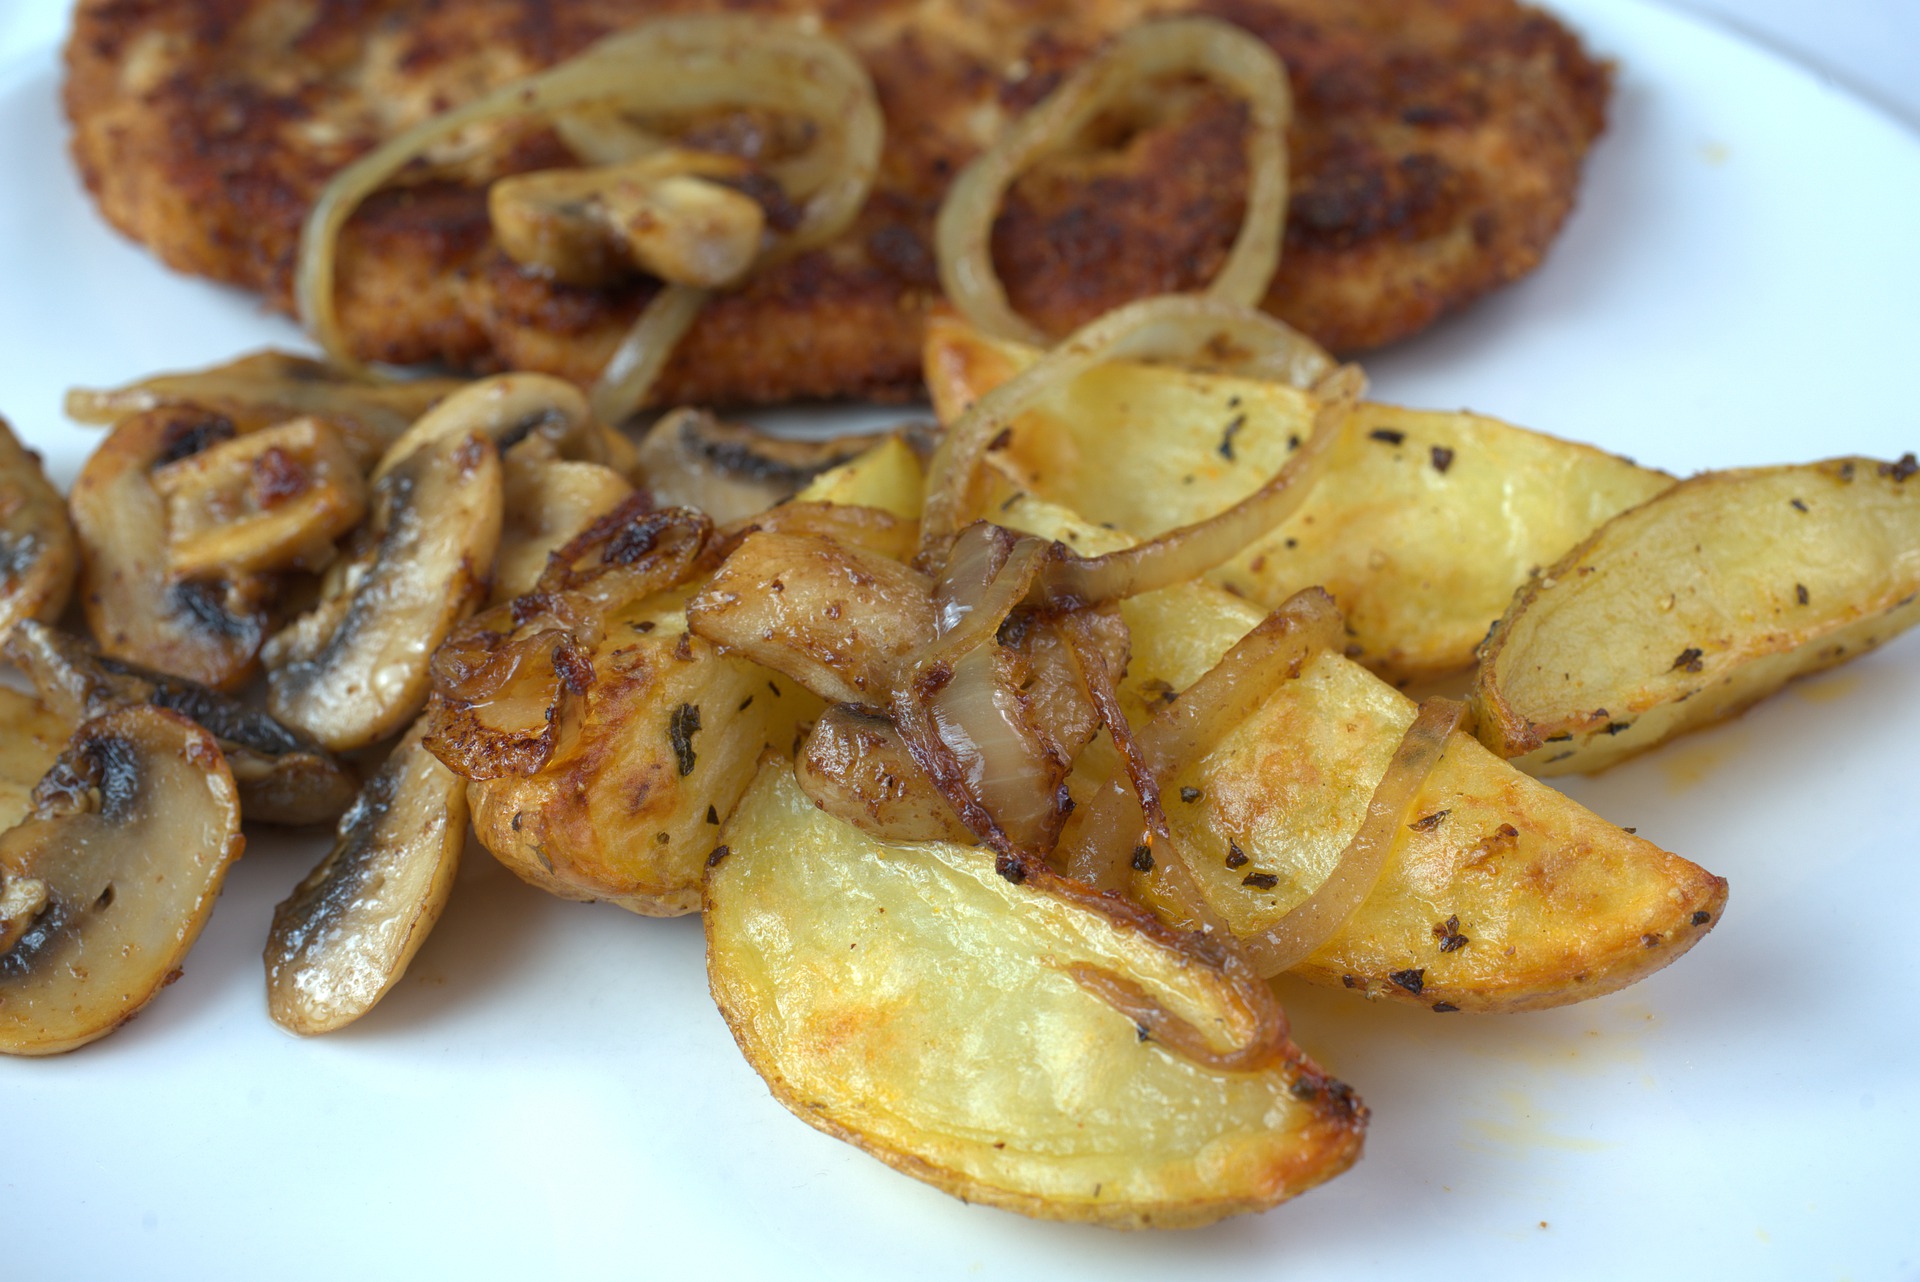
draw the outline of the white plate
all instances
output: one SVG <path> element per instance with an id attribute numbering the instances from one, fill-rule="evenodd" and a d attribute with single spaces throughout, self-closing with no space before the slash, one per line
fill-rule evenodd
<path id="1" fill-rule="evenodd" d="M 1732 880 L 1727 920 L 1677 965 L 1621 995 L 1538 1016 L 1441 1018 L 1306 989 L 1287 993 L 1300 1041 L 1360 1091 L 1375 1113 L 1366 1157 L 1353 1172 L 1279 1210 L 1196 1233 L 1128 1237 L 968 1207 L 890 1171 L 786 1115 L 739 1057 L 705 992 L 699 925 L 559 902 L 528 889 L 484 856 L 470 857 L 447 915 L 399 988 L 356 1027 L 313 1042 L 284 1036 L 265 1018 L 260 951 L 272 905 L 313 861 L 312 845 L 255 843 L 177 983 L 132 1025 L 97 1045 L 57 1060 L 0 1062 L 0 1228 L 7 1276 L 680 1276 L 1242 1278 L 1913 1278 L 1920 1269 L 1909 1187 L 1920 1137 L 1920 1009 L 1911 954 L 1911 867 L 1920 851 L 1920 637 L 1909 636 L 1748 715 L 1570 790 L 1587 804 Z M 1920 447 L 1911 373 L 1920 319 L 1920 142 L 1802 71 L 1670 13 L 1623 0 L 1563 0 L 1561 7 L 1622 69 L 1612 128 L 1590 164 L 1580 211 L 1538 275 L 1369 365 L 1383 400 L 1483 410 L 1679 470 Z M 60 393 L 298 338 L 246 298 L 173 275 L 103 228 L 64 161 L 54 51 L 45 35 L 0 71 L 0 404 L 67 482 L 94 437 L 59 418 Z"/>

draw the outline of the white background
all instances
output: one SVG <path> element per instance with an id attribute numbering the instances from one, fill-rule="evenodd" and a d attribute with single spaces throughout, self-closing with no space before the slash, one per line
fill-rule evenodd
<path id="1" fill-rule="evenodd" d="M 1913 1279 L 1920 1276 L 1920 1225 L 1910 1193 L 1920 1151 L 1920 1007 L 1910 946 L 1920 839 L 1920 636 L 1910 635 L 1739 720 L 1570 789 L 1585 804 L 1731 879 L 1727 920 L 1677 965 L 1625 993 L 1558 1012 L 1491 1020 L 1362 1007 L 1345 994 L 1289 989 L 1297 1037 L 1374 1108 L 1367 1155 L 1353 1172 L 1285 1208 L 1194 1234 L 1125 1237 L 960 1206 L 789 1118 L 739 1058 L 705 994 L 698 926 L 561 903 L 527 889 L 484 856 L 469 858 L 446 919 L 388 1001 L 349 1031 L 308 1043 L 279 1034 L 264 1018 L 259 953 L 271 908 L 316 856 L 311 845 L 260 840 L 237 868 L 182 980 L 112 1039 L 57 1061 L 0 1061 L 0 1277 L 672 1276 L 1242 1278 L 1564 1278 Z M 1612 127 L 1591 162 L 1579 212 L 1539 274 L 1368 365 L 1382 398 L 1432 407 L 1467 405 L 1679 470 L 1920 447 L 1911 376 L 1920 315 L 1920 142 L 1836 84 L 1849 78 L 1920 118 L 1913 3 L 1718 5 L 1804 46 L 1827 73 L 1811 75 L 1633 0 L 1565 0 L 1557 6 L 1624 67 Z M 100 226 L 67 172 L 54 97 L 58 15 L 21 0 L 0 3 L 0 404 L 67 479 L 93 438 L 59 419 L 62 389 L 211 361 L 294 333 L 243 298 L 170 275 Z"/>

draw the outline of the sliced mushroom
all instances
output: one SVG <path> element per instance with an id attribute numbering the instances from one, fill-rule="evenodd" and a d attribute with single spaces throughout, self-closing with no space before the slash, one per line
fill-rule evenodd
<path id="1" fill-rule="evenodd" d="M 504 460 L 504 521 L 500 547 L 495 560 L 492 603 L 499 604 L 531 591 L 547 566 L 549 557 L 633 493 L 633 488 L 617 471 L 603 464 L 562 458 L 553 444 L 542 438 L 526 440 L 508 453 Z"/>
<path id="2" fill-rule="evenodd" d="M 861 455 L 873 444 L 871 436 L 845 436 L 820 441 L 784 440 L 745 426 L 724 423 L 702 410 L 682 409 L 659 419 L 638 449 L 637 464 L 658 504 L 698 507 L 719 525 L 752 516 L 794 496 L 819 474 Z"/>
<path id="3" fill-rule="evenodd" d="M 522 265 L 568 285 L 605 285 L 637 270 L 667 281 L 715 289 L 733 284 L 751 268 L 761 248 L 768 218 L 759 204 L 743 193 L 707 179 L 743 177 L 748 166 L 736 157 L 675 148 L 662 149 L 616 164 L 535 172 L 501 179 L 489 189 L 489 211 L 496 236 L 507 255 Z"/>
<path id="4" fill-rule="evenodd" d="M 151 481 L 165 504 L 169 539 L 168 564 L 174 575 L 193 577 L 287 569 L 322 570 L 334 554 L 334 542 L 356 526 L 366 511 L 368 485 L 338 431 L 320 419 L 304 417 L 230 439 L 155 469 Z"/>
<path id="5" fill-rule="evenodd" d="M 7 642 L 6 656 L 25 671 L 48 706 L 64 740 L 66 727 L 126 705 L 151 705 L 182 713 L 214 735 L 225 755 L 239 791 L 244 816 L 249 820 L 288 825 L 305 825 L 332 821 L 351 803 L 358 783 L 351 770 L 307 735 L 288 728 L 265 713 L 196 683 L 98 656 L 86 642 L 70 634 L 31 621 L 23 624 Z"/>
<path id="6" fill-rule="evenodd" d="M 319 605 L 270 640 L 262 655 L 269 669 L 269 710 L 279 721 L 306 732 L 335 752 L 363 747 L 389 737 L 417 714 L 427 698 L 429 657 L 452 628 L 483 601 L 502 523 L 502 481 L 498 452 L 485 436 L 467 434 L 438 438 L 415 449 L 375 482 L 372 516 L 355 555 L 336 563 L 328 572 Z"/>
<path id="7" fill-rule="evenodd" d="M 243 434 L 308 414 L 326 420 L 339 430 L 362 469 L 370 468 L 409 425 L 442 398 L 466 385 L 464 380 L 439 378 L 400 380 L 346 373 L 322 362 L 268 349 L 207 370 L 156 376 L 120 388 L 103 390 L 73 389 L 66 397 L 66 413 L 79 422 L 110 425 L 137 414 L 168 407 L 197 407 L 226 418 Z"/>
<path id="8" fill-rule="evenodd" d="M 154 483 L 153 471 L 235 436 L 232 421 L 207 410 L 167 407 L 137 415 L 120 423 L 86 462 L 68 500 L 82 552 L 82 599 L 88 623 L 105 654 L 223 689 L 241 684 L 253 674 L 256 654 L 268 626 L 264 605 L 273 590 L 269 581 L 243 574 L 212 578 L 176 577 L 169 566 L 167 508 Z"/>
<path id="9" fill-rule="evenodd" d="M 64 747 L 72 722 L 28 695 L 0 685 L 0 832 L 20 822 L 32 809 L 31 794 L 38 781 L 46 774 Z"/>
<path id="10" fill-rule="evenodd" d="M 5 419 L 0 417 L 0 638 L 4 638 L 18 620 L 30 618 L 48 620 L 57 618 L 69 600 L 78 562 L 74 533 L 59 493 L 48 481 L 37 457 L 21 446 Z"/>
<path id="11" fill-rule="evenodd" d="M 451 395 L 417 421 L 393 443 L 372 474 L 377 482 L 417 451 L 434 442 L 471 434 L 485 437 L 502 454 L 543 437 L 562 458 L 602 463 L 622 471 L 632 470 L 632 446 L 616 432 L 595 421 L 585 396 L 571 383 L 543 374 L 513 373 L 479 380 Z"/>
<path id="12" fill-rule="evenodd" d="M 840 704 L 829 708 L 816 722 L 794 763 L 798 785 L 823 811 L 885 842 L 947 841 L 973 845 L 974 837 L 907 749 L 889 715 L 856 705 Z"/>
<path id="13" fill-rule="evenodd" d="M 214 739 L 183 716 L 159 708 L 121 709 L 82 724 L 34 793 L 33 814 L 0 837 L 0 1052 L 28 1055 L 56 1054 L 98 1039 L 129 1019 L 179 974 L 180 963 L 206 921 L 228 869 L 244 847 L 235 785 Z"/>
<path id="14" fill-rule="evenodd" d="M 421 747 L 421 721 L 368 782 L 339 824 L 333 849 L 276 909 L 265 951 L 269 1011 L 276 1024 L 306 1036 L 335 1030 L 369 1011 L 399 979 L 437 921 L 450 895 L 467 829 L 466 783 Z"/>

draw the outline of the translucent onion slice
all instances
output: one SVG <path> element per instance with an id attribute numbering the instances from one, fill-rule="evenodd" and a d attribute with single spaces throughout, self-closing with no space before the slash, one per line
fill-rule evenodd
<path id="1" fill-rule="evenodd" d="M 1008 187 L 1033 161 L 1063 146 L 1105 110 L 1152 79 L 1181 74 L 1203 74 L 1249 103 L 1247 214 L 1224 265 L 1205 293 L 1209 298 L 1250 307 L 1264 299 L 1280 258 L 1288 185 L 1285 134 L 1292 112 L 1285 70 L 1266 43 L 1216 18 L 1183 17 L 1144 23 L 1126 32 L 1018 121 L 991 148 L 960 173 L 950 189 L 936 221 L 936 251 L 941 281 L 947 296 L 975 326 L 998 337 L 1045 347 L 1048 337 L 1013 311 L 991 261 L 991 230 Z"/>
<path id="2" fill-rule="evenodd" d="M 1203 754 L 1262 705 L 1281 682 L 1297 675 L 1319 651 L 1342 644 L 1344 624 L 1331 598 L 1317 587 L 1295 594 L 1245 636 L 1219 662 L 1135 732 L 1137 751 L 1156 779 Z M 1117 771 L 1094 795 L 1067 859 L 1068 874 L 1101 890 L 1123 891 L 1129 884 L 1135 847 L 1140 844 L 1143 810 L 1124 769 Z M 1191 913 L 1205 923 L 1211 918 L 1181 857 L 1179 843 L 1169 836 L 1148 844 L 1157 870 Z"/>
<path id="3" fill-rule="evenodd" d="M 1091 703 L 1109 734 L 1139 803 L 1147 830 L 1154 836 L 1169 842 L 1174 839 L 1162 804 L 1157 779 L 1121 707 L 1114 675 L 1109 671 L 1086 612 L 1077 612 L 1064 616 L 1057 625 Z"/>
<path id="4" fill-rule="evenodd" d="M 922 560 L 937 563 L 958 530 L 980 514 L 982 502 L 981 467 L 995 440 L 1055 388 L 1109 361 L 1154 361 L 1224 368 L 1250 377 L 1272 379 L 1305 388 L 1325 388 L 1330 400 L 1359 395 L 1363 385 L 1358 369 L 1343 372 L 1321 347 L 1286 324 L 1252 309 L 1192 295 L 1175 295 L 1140 301 L 1118 308 L 1079 330 L 1022 372 L 983 396 L 945 431 L 929 465 L 921 544 Z M 1273 501 L 1269 485 L 1239 505 Z M 1173 530 L 1155 542 L 1177 540 L 1181 532 Z M 1226 560 L 1239 550 L 1237 545 L 1218 559 Z M 1224 542 L 1225 535 L 1213 535 L 1209 542 Z M 1235 525 L 1234 538 L 1245 532 Z"/>
<path id="5" fill-rule="evenodd" d="M 1259 934 L 1239 941 L 1254 968 L 1264 976 L 1276 975 L 1306 960 L 1339 931 L 1377 885 L 1396 837 L 1406 823 L 1410 809 L 1444 753 L 1447 740 L 1462 722 L 1464 704 L 1436 697 L 1423 702 L 1370 799 L 1365 818 L 1326 878 L 1308 897 Z"/>
<path id="6" fill-rule="evenodd" d="M 713 291 L 683 284 L 669 284 L 650 302 L 632 328 L 623 337 L 592 390 L 591 401 L 596 414 L 603 422 L 618 424 L 639 409 L 681 339 L 691 327 Z"/>
<path id="7" fill-rule="evenodd" d="M 879 161 L 883 124 L 870 76 L 856 58 L 835 40 L 765 16 L 706 14 L 664 17 L 607 38 L 572 60 L 504 86 L 405 131 L 338 172 L 323 191 L 303 226 L 295 285 L 299 315 L 333 361 L 344 368 L 358 369 L 340 327 L 334 288 L 338 238 L 348 218 L 368 196 L 426 150 L 472 126 L 502 118 L 550 118 L 574 108 L 611 105 L 638 114 L 698 111 L 723 107 L 761 107 L 803 117 L 817 130 L 809 155 L 826 175 L 805 197 L 798 224 L 768 255 L 776 259 L 815 248 L 845 230 L 864 202 Z M 677 339 L 690 322 L 692 298 L 651 306 L 638 324 L 650 339 Z M 629 351 L 631 341 L 622 345 L 626 365 L 616 388 L 629 397 L 640 383 L 632 372 L 658 368 L 666 359 Z M 605 381 L 596 406 L 619 406 L 623 398 Z"/>

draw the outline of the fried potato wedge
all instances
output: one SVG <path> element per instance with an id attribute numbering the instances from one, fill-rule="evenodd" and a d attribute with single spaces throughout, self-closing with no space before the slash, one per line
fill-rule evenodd
<path id="1" fill-rule="evenodd" d="M 1339 932 L 1292 974 L 1440 1010 L 1516 1011 L 1561 1005 L 1618 989 L 1662 968 L 1706 933 L 1726 901 L 1725 881 L 1611 824 L 1495 757 L 1469 735 L 1457 732 L 1424 788 L 1372 894 Z M 1162 789 L 1175 835 L 1202 856 L 1197 878 L 1212 907 L 1242 936 L 1265 929 L 1313 891 L 1359 827 L 1372 792 L 1416 711 L 1415 704 L 1352 660 L 1326 652 L 1280 688 L 1264 707 Z M 1139 596 L 1122 605 L 1134 648 L 1120 698 L 1135 724 L 1206 671 L 1263 616 L 1260 610 L 1211 585 L 1196 583 Z M 1028 498 L 1013 502 L 1002 518 L 1029 532 L 1070 540 L 1079 551 L 1094 555 L 1124 544 L 1124 536 L 1087 526 L 1062 509 Z M 1104 774 L 1103 755 L 1090 748 L 1071 785 L 1079 802 Z M 1164 904 L 1148 875 L 1135 881 L 1142 898 Z"/>
<path id="2" fill-rule="evenodd" d="M 1260 1071 L 1219 1072 L 1178 1057 L 1068 975 L 1074 966 L 1091 966 L 1124 976 L 1203 1029 L 1241 1017 L 1215 971 L 1131 919 L 1002 879 L 989 852 L 962 844 L 885 844 L 821 812 L 799 789 L 785 761 L 769 761 L 727 828 L 727 850 L 708 875 L 706 921 L 710 987 L 742 1050 L 781 1103 L 805 1121 L 950 1194 L 1041 1218 L 1085 1221 L 1117 1227 L 1187 1227 L 1274 1205 L 1343 1171 L 1359 1156 L 1366 1113 L 1351 1094 L 1292 1048 Z"/>
<path id="3" fill-rule="evenodd" d="M 919 459 L 905 439 L 895 433 L 855 458 L 817 476 L 795 496 L 797 501 L 877 508 L 909 521 L 919 521 L 924 504 L 925 474 Z"/>
<path id="4" fill-rule="evenodd" d="M 1435 678 L 1470 666 L 1474 649 L 1530 572 L 1557 559 L 1601 522 L 1671 486 L 1673 478 L 1588 447 L 1465 413 L 1434 413 L 1366 403 L 1356 412 L 1305 505 L 1283 525 L 1208 577 L 1269 610 L 1305 586 L 1325 586 L 1344 612 L 1362 663 L 1398 683 Z M 1225 510 L 1272 476 L 1312 428 L 1313 396 L 1281 383 L 1115 363 L 1089 373 L 1019 420 L 995 459 L 1024 489 L 1145 539 Z M 1036 358 L 1032 350 L 987 339 L 958 321 L 934 323 L 927 343 L 927 377 L 943 422 Z"/>
<path id="5" fill-rule="evenodd" d="M 1736 714 L 1793 679 L 1862 655 L 1920 620 L 1920 470 L 1911 454 L 1896 464 L 1852 457 L 1807 465 L 1705 473 L 1612 520 L 1519 592 L 1483 647 L 1471 698 L 1485 743 L 1526 770 L 1547 774 L 1598 770 L 1685 732 Z"/>
<path id="6" fill-rule="evenodd" d="M 606 620 L 604 640 L 589 654 L 593 679 L 556 724 L 552 754 L 536 772 L 476 781 L 468 787 L 473 825 L 483 845 L 523 879 L 565 899 L 604 900 L 649 916 L 675 916 L 699 909 L 701 868 L 720 839 L 720 826 L 751 782 L 759 756 L 768 746 L 789 752 L 801 722 L 818 715 L 822 705 L 795 682 L 739 656 L 726 655 L 686 630 L 687 589 L 676 589 L 621 608 Z"/>

